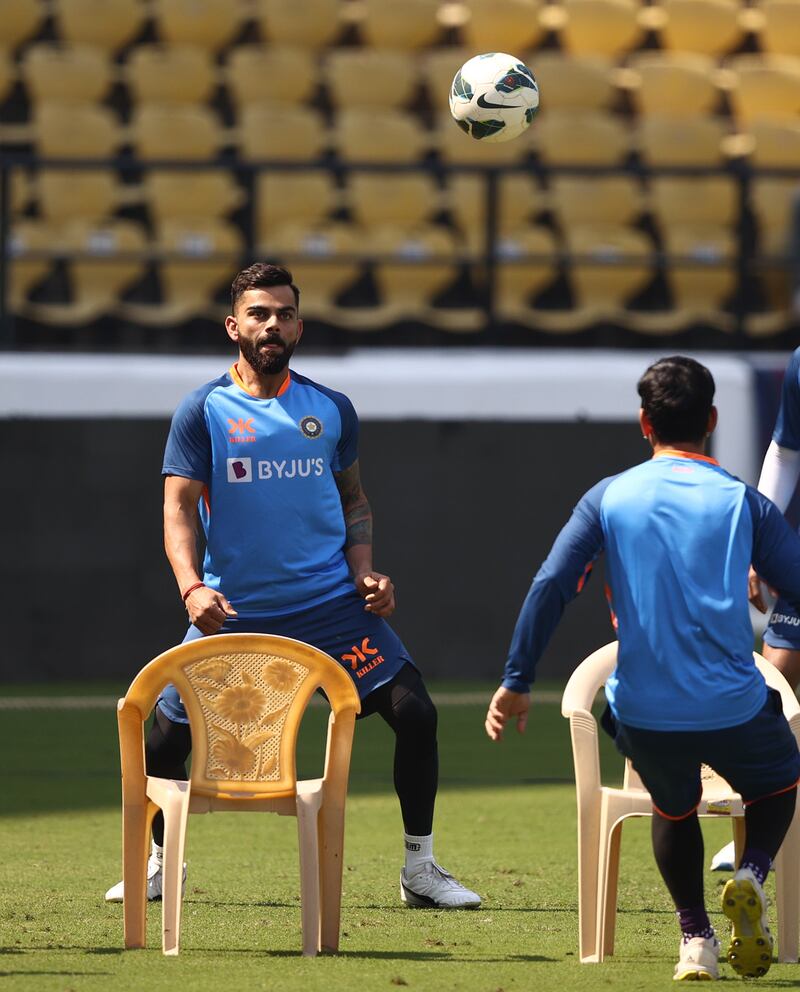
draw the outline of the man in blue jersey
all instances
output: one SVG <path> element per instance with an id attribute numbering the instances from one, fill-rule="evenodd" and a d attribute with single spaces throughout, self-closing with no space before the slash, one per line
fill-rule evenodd
<path id="1" fill-rule="evenodd" d="M 358 418 L 347 397 L 288 369 L 289 360 L 302 334 L 298 290 L 288 269 L 259 262 L 240 272 L 232 284 L 232 314 L 226 318 L 226 331 L 240 352 L 231 370 L 185 397 L 174 415 L 163 462 L 165 481 L 164 522 L 165 548 L 191 623 L 185 641 L 216 633 L 272 633 L 308 642 L 340 661 L 357 686 L 362 702 L 361 717 L 378 712 L 395 732 L 394 780 L 405 828 L 405 863 L 400 874 L 400 896 L 405 905 L 445 908 L 477 908 L 482 900 L 438 865 L 433 856 L 432 822 L 438 781 L 437 714 L 420 675 L 403 644 L 385 620 L 395 609 L 395 592 L 390 578 L 372 568 L 372 514 L 360 481 L 358 457 Z M 160 696 L 145 748 L 148 774 L 185 780 L 185 763 L 191 747 L 187 715 L 176 690 L 171 685 Z M 160 898 L 163 819 L 158 813 L 153 826 L 153 850 L 148 871 L 148 897 Z M 207 541 L 201 569 L 196 548 L 200 525 Z M 108 902 L 123 899 L 121 882 L 106 893 Z"/>
<path id="2" fill-rule="evenodd" d="M 731 476 L 703 451 L 716 422 L 713 380 L 706 367 L 680 355 L 654 363 L 639 381 L 641 429 L 653 449 L 653 459 L 597 484 L 582 497 L 535 578 L 517 621 L 503 680 L 491 701 L 486 720 L 487 735 L 498 741 L 508 720 L 515 716 L 519 731 L 525 728 L 535 667 L 567 603 L 577 594 L 593 561 L 603 551 L 619 642 L 617 667 L 606 684 L 608 708 L 604 722 L 622 753 L 630 758 L 653 799 L 652 835 L 656 861 L 678 912 L 682 937 L 675 979 L 716 978 L 719 945 L 706 912 L 703 893 L 703 843 L 696 811 L 701 792 L 700 764 L 707 763 L 730 782 L 745 800 L 746 843 L 740 867 L 723 890 L 723 910 L 734 924 L 728 960 L 740 974 L 758 976 L 770 966 L 772 941 L 767 924 L 763 883 L 793 816 L 800 763 L 796 742 L 782 713 L 778 694 L 768 689 L 753 660 L 748 605 L 749 564 L 793 603 L 800 604 L 800 542 L 771 501 Z"/>

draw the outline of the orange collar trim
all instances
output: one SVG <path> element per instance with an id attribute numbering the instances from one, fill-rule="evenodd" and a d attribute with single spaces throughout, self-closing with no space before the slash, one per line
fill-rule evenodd
<path id="1" fill-rule="evenodd" d="M 238 364 L 234 363 L 229 370 L 232 379 L 236 385 L 249 395 L 255 398 L 263 399 L 263 397 L 259 397 L 250 390 L 248 388 L 241 377 L 238 368 Z M 291 382 L 291 374 L 288 370 L 286 377 L 275 396 L 282 396 L 288 389 Z"/>
<path id="2" fill-rule="evenodd" d="M 652 458 L 665 457 L 677 457 L 701 461 L 717 466 L 719 466 L 719 462 L 711 457 L 699 454 L 687 452 L 678 449 L 666 448 L 653 454 Z"/>

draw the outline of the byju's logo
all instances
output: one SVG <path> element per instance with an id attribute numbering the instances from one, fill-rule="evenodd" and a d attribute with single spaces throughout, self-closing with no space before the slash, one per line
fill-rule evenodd
<path id="1" fill-rule="evenodd" d="M 229 482 L 253 482 L 252 461 L 250 458 L 229 458 L 227 461 L 227 476 Z"/>

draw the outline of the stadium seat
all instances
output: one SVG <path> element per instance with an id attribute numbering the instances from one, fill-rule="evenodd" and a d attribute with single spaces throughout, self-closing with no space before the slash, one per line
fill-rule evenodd
<path id="1" fill-rule="evenodd" d="M 564 0 L 562 8 L 547 12 L 552 15 L 557 11 L 563 15 L 563 22 L 558 26 L 562 49 L 573 55 L 604 56 L 618 58 L 639 44 L 642 39 L 642 31 L 638 20 L 639 4 L 632 0 Z"/>
<path id="2" fill-rule="evenodd" d="M 338 194 L 332 174 L 326 170 L 304 171 L 270 171 L 259 174 L 256 183 L 255 193 L 256 205 L 256 242 L 266 241 L 270 232 L 289 224 L 313 225 L 324 221 L 338 204 Z"/>
<path id="3" fill-rule="evenodd" d="M 366 227 L 388 225 L 401 228 L 413 228 L 424 222 L 436 210 L 438 202 L 438 190 L 432 175 L 425 173 L 395 173 L 383 174 L 354 172 L 349 175 L 346 190 L 346 200 L 356 221 Z"/>
<path id="4" fill-rule="evenodd" d="M 143 0 L 54 0 L 53 6 L 58 34 L 62 41 L 95 46 L 112 53 L 133 40 L 143 26 L 149 11 Z M 17 0 L 11 0 L 15 5 Z"/>
<path id="5" fill-rule="evenodd" d="M 747 138 L 752 141 L 751 162 L 758 167 L 796 169 L 800 156 L 800 121 L 781 122 L 762 118 L 755 118 L 749 122 Z"/>
<path id="6" fill-rule="evenodd" d="M 162 653 L 138 674 L 118 707 L 123 796 L 124 941 L 126 949 L 146 946 L 146 868 L 151 820 L 159 807 L 165 820 L 162 948 L 165 955 L 176 955 L 180 947 L 182 869 L 188 814 L 216 811 L 260 811 L 296 816 L 298 824 L 303 955 L 314 956 L 321 950 L 337 951 L 339 943 L 344 816 L 354 724 L 361 706 L 354 685 L 340 665 L 319 650 L 292 639 L 256 634 L 209 636 Z M 194 752 L 189 782 L 148 777 L 144 765 L 144 722 L 165 683 L 175 684 L 187 709 Z M 298 730 L 308 703 L 319 687 L 331 708 L 323 778 L 297 781 L 295 748 Z"/>
<path id="7" fill-rule="evenodd" d="M 31 317 L 44 323 L 61 326 L 79 326 L 117 309 L 120 294 L 143 275 L 145 268 L 144 252 L 147 243 L 143 229 L 133 221 L 116 219 L 94 223 L 78 219 L 68 224 L 59 231 L 58 245 L 68 259 L 68 272 L 72 298 L 70 303 L 47 304 L 39 303 L 29 305 L 28 312 Z"/>
<path id="8" fill-rule="evenodd" d="M 319 112 L 310 108 L 287 105 L 254 104 L 243 105 L 240 112 L 237 138 L 240 154 L 245 161 L 274 160 L 317 160 L 328 143 L 328 136 L 323 119 Z"/>
<path id="9" fill-rule="evenodd" d="M 111 216 L 120 202 L 120 187 L 115 173 L 110 169 L 57 169 L 43 168 L 38 171 L 35 186 L 39 212 L 51 225 L 56 226 L 75 220 L 98 222 Z"/>
<path id="10" fill-rule="evenodd" d="M 10 228 L 8 246 L 9 263 L 8 267 L 7 304 L 12 313 L 24 313 L 29 305 L 29 292 L 46 277 L 54 261 L 46 256 L 53 250 L 54 235 L 51 229 L 39 220 L 23 218 L 12 221 Z"/>
<path id="11" fill-rule="evenodd" d="M 441 47 L 419 53 L 421 77 L 424 81 L 429 101 L 432 106 L 440 106 L 446 101 L 456 73 L 463 64 L 473 55 L 474 51 L 461 47 Z"/>
<path id="12" fill-rule="evenodd" d="M 641 158 L 650 166 L 719 166 L 725 160 L 725 139 L 728 132 L 727 124 L 721 119 L 710 117 L 676 117 L 659 114 L 650 114 L 641 119 L 634 130 L 634 144 Z"/>
<path id="13" fill-rule="evenodd" d="M 484 176 L 454 173 L 448 177 L 446 189 L 446 203 L 467 251 L 473 255 L 482 255 L 486 250 L 486 226 L 487 186 Z M 548 204 L 545 195 L 532 175 L 526 172 L 501 175 L 498 185 L 497 224 L 500 236 L 519 229 L 527 230 L 527 222 L 532 221 L 537 213 L 547 208 Z"/>
<path id="14" fill-rule="evenodd" d="M 224 2 L 217 0 L 150 0 L 158 36 L 160 40 L 171 44 L 197 46 L 214 52 L 225 46 L 238 34 L 245 14 L 244 4 L 239 0 L 228 0 Z"/>
<path id="15" fill-rule="evenodd" d="M 612 166 L 622 164 L 629 151 L 631 141 L 628 128 L 622 120 L 610 114 L 597 111 L 565 111 L 547 110 L 531 129 L 534 146 L 540 159 L 550 165 L 576 165 Z"/>
<path id="16" fill-rule="evenodd" d="M 324 76 L 334 105 L 341 108 L 400 108 L 407 104 L 416 91 L 418 76 L 415 56 L 399 50 L 366 48 L 360 49 L 343 48 L 330 51 L 324 65 Z"/>
<path id="17" fill-rule="evenodd" d="M 551 196 L 553 209 L 562 227 L 566 229 L 573 225 L 616 223 L 625 224 L 633 222 L 643 210 L 643 200 L 639 181 L 630 175 L 615 175 L 596 178 L 560 175 L 551 177 Z"/>
<path id="18" fill-rule="evenodd" d="M 137 108 L 132 118 L 131 127 L 132 142 L 140 159 L 145 160 L 163 159 L 198 160 L 214 158 L 219 148 L 226 142 L 211 109 L 198 105 L 143 104 Z"/>
<path id="19" fill-rule="evenodd" d="M 230 283 L 241 262 L 244 241 L 238 228 L 222 220 L 191 217 L 171 217 L 163 220 L 157 227 L 155 248 L 159 257 L 158 274 L 161 286 L 162 302 L 157 304 L 126 303 L 119 308 L 120 314 L 138 323 L 157 326 L 179 324 L 195 316 L 222 317 L 227 310 L 214 302 L 215 293 Z"/>
<path id="20" fill-rule="evenodd" d="M 710 226 L 715 225 L 733 230 L 740 217 L 740 186 L 731 176 L 693 176 L 689 177 L 657 176 L 650 178 L 649 207 L 661 229 L 671 226 Z"/>
<path id="21" fill-rule="evenodd" d="M 45 43 L 39 43 L 29 47 L 22 58 L 21 71 L 29 96 L 35 101 L 47 101 L 89 103 L 99 101 L 106 93 L 112 82 L 111 66 L 105 51 L 84 45 L 57 46 Z"/>
<path id="22" fill-rule="evenodd" d="M 170 219 L 207 217 L 220 218 L 243 205 L 246 199 L 245 193 L 237 184 L 232 173 L 224 170 L 193 171 L 189 173 L 181 170 L 163 170 L 156 169 L 145 172 L 142 182 L 144 197 L 151 219 L 157 224 Z"/>
<path id="23" fill-rule="evenodd" d="M 776 55 L 744 55 L 728 61 L 728 67 L 731 71 L 732 84 L 730 94 L 734 114 L 743 130 L 747 130 L 749 122 L 757 118 L 768 120 L 796 121 L 800 115 L 800 58 L 794 56 Z M 800 26 L 800 8 L 798 8 L 798 23 Z"/>
<path id="24" fill-rule="evenodd" d="M 578 808 L 579 955 L 582 963 L 601 962 L 614 951 L 614 944 L 622 826 L 628 816 L 652 816 L 652 801 L 630 763 L 626 762 L 622 789 L 602 785 L 600 769 L 597 722 L 591 711 L 597 695 L 616 665 L 617 642 L 604 646 L 585 659 L 573 673 L 563 693 L 561 712 L 570 722 Z M 800 814 L 796 814 L 775 862 L 775 874 L 779 961 L 797 962 L 800 925 L 800 890 L 796 884 L 800 863 Z M 743 807 L 740 798 L 725 781 L 703 766 L 703 793 L 698 812 L 704 816 L 721 815 L 731 822 L 738 855 L 742 852 L 744 837 Z M 780 672 L 756 654 L 755 660 L 768 685 L 780 691 L 785 715 L 795 736 L 800 740 L 800 705 Z"/>
<path id="25" fill-rule="evenodd" d="M 0 42 L 4 48 L 13 49 L 36 33 L 46 13 L 46 7 L 38 0 L 3 0 L 0 4 Z"/>
<path id="26" fill-rule="evenodd" d="M 201 48 L 185 44 L 163 45 L 148 44 L 135 46 L 124 66 L 124 77 L 135 103 L 167 104 L 204 103 L 211 95 L 216 85 L 215 68 L 208 53 Z"/>
<path id="27" fill-rule="evenodd" d="M 360 0 L 359 33 L 365 44 L 381 48 L 395 48 L 405 50 L 415 50 L 432 44 L 437 38 L 441 30 L 437 15 L 440 5 L 439 0 L 404 0 L 403 4 L 389 3 L 384 0 Z"/>
<path id="28" fill-rule="evenodd" d="M 471 137 L 458 127 L 449 114 L 442 114 L 438 119 L 436 128 L 431 137 L 440 158 L 445 164 L 456 165 L 468 165 L 493 166 L 508 165 L 516 163 L 531 151 L 531 128 L 521 136 L 511 141 L 489 144 Z"/>
<path id="29" fill-rule="evenodd" d="M 532 60 L 534 75 L 545 97 L 547 110 L 608 110 L 616 94 L 612 62 L 603 56 L 572 57 L 555 51 L 543 51 L 535 54 Z"/>
<path id="30" fill-rule="evenodd" d="M 116 116 L 106 107 L 93 104 L 65 104 L 54 102 L 48 102 L 35 105 L 33 116 L 33 130 L 38 153 L 42 156 L 52 158 L 79 158 L 112 156 L 123 142 L 123 136 Z"/>
<path id="31" fill-rule="evenodd" d="M 12 60 L 7 47 L 6 48 L 4 43 L 0 45 L 0 103 L 5 99 L 16 79 L 16 68 Z"/>
<path id="32" fill-rule="evenodd" d="M 796 202 L 800 194 L 800 178 L 780 178 L 755 176 L 750 185 L 750 203 L 757 229 L 757 255 L 759 279 L 768 309 L 766 312 L 749 315 L 746 322 L 748 336 L 757 337 L 778 333 L 786 328 L 790 319 L 792 289 L 790 275 L 790 263 L 793 241 L 792 223 L 797 209 Z"/>
<path id="33" fill-rule="evenodd" d="M 346 108 L 337 113 L 333 129 L 334 146 L 338 156 L 344 161 L 363 163 L 406 163 L 418 160 L 428 144 L 428 137 L 419 119 L 407 113 L 396 110 L 383 111 Z"/>
<path id="34" fill-rule="evenodd" d="M 625 76 L 636 110 L 641 114 L 652 114 L 674 117 L 711 114 L 716 107 L 721 95 L 718 85 L 715 64 L 710 56 L 698 53 L 670 52 L 644 52 L 631 58 Z"/>
<path id="35" fill-rule="evenodd" d="M 265 40 L 272 44 L 295 46 L 318 50 L 334 42 L 341 29 L 339 0 L 256 0 L 256 17 Z"/>
<path id="36" fill-rule="evenodd" d="M 557 273 L 557 248 L 553 232 L 541 226 L 518 226 L 501 235 L 496 248 L 497 256 L 495 312 L 501 320 L 540 328 L 551 314 L 538 312 L 532 308 L 531 299 L 552 282 Z"/>
<path id="37" fill-rule="evenodd" d="M 318 84 L 318 74 L 315 53 L 303 48 L 276 45 L 270 46 L 249 44 L 234 47 L 231 51 L 225 69 L 228 90 L 237 105 L 276 103 L 287 105 L 305 102 L 313 95 Z"/>
<path id="38" fill-rule="evenodd" d="M 740 20 L 740 6 L 737 0 L 662 0 L 661 4 L 646 9 L 647 26 L 658 29 L 662 48 L 678 52 L 693 52 L 715 56 L 719 56 L 737 49 L 745 39 Z"/>
<path id="39" fill-rule="evenodd" d="M 757 10 L 761 17 L 758 34 L 761 50 L 772 53 L 800 56 L 800 35 L 797 29 L 798 8 L 796 0 L 760 0 Z"/>
<path id="40" fill-rule="evenodd" d="M 461 29 L 463 43 L 473 54 L 492 51 L 505 52 L 518 56 L 539 43 L 545 32 L 539 16 L 543 6 L 541 0 L 465 0 L 464 6 L 468 16 Z"/>

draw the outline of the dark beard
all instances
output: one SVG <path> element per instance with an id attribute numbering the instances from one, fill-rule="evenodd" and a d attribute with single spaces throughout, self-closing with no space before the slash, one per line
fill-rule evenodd
<path id="1" fill-rule="evenodd" d="M 257 344 L 241 337 L 238 342 L 241 354 L 255 372 L 259 375 L 274 375 L 282 372 L 287 365 L 294 351 L 294 345 L 286 345 L 278 335 L 269 335 Z M 259 351 L 259 346 L 269 343 L 281 344 L 283 350 L 273 353 L 263 353 Z"/>

